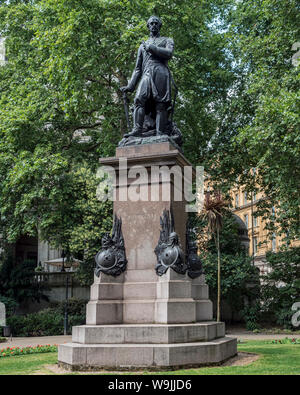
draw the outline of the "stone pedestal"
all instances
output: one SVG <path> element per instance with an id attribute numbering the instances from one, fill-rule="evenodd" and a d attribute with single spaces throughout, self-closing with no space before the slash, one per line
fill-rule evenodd
<path id="1" fill-rule="evenodd" d="M 175 230 L 179 237 L 184 253 L 185 249 L 187 215 L 183 193 L 183 189 L 174 177 L 167 178 L 168 170 L 174 173 L 183 172 L 184 166 L 191 166 L 185 157 L 169 142 L 117 148 L 116 157 L 101 159 L 102 164 L 115 169 L 116 175 L 114 212 L 122 219 L 122 229 L 128 263 L 126 271 L 117 277 L 101 274 L 99 278 L 95 277 L 87 310 L 86 326 L 73 327 L 72 343 L 60 345 L 58 359 L 60 363 L 72 369 L 102 368 L 123 369 L 145 367 L 152 369 L 160 369 L 181 366 L 219 363 L 237 353 L 236 340 L 225 337 L 225 324 L 212 321 L 212 306 L 204 276 L 192 280 L 186 275 L 179 274 L 170 268 L 163 276 L 158 276 L 155 271 L 157 261 L 154 251 L 160 235 L 160 218 L 164 210 L 172 210 L 174 215 Z M 133 182 L 138 180 L 142 174 L 148 178 L 137 187 L 141 196 L 148 199 L 135 201 L 126 199 L 126 195 L 132 192 Z M 160 166 L 162 175 L 159 179 L 152 176 L 154 166 Z M 127 163 L 128 169 L 121 169 Z"/>

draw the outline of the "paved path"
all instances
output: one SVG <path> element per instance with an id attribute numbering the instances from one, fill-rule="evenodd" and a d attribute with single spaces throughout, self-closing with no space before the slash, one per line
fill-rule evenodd
<path id="1" fill-rule="evenodd" d="M 227 332 L 226 330 L 226 335 L 230 337 L 235 337 L 239 340 L 271 340 L 289 338 L 296 338 L 300 339 L 300 334 L 274 334 L 254 333 L 246 331 L 239 331 L 239 332 L 232 330 L 228 330 Z"/>
<path id="2" fill-rule="evenodd" d="M 42 345 L 56 345 L 71 342 L 71 336 L 47 336 L 43 337 L 15 337 L 11 339 L 4 343 L 0 343 L 0 349 L 8 347 L 20 347 Z M 268 340 L 288 338 L 300 338 L 300 334 L 295 335 L 291 334 L 259 334 L 250 332 L 243 330 L 238 330 L 230 329 L 226 331 L 226 335 L 230 337 L 235 337 L 239 340 Z"/>
<path id="3" fill-rule="evenodd" d="M 24 347 L 28 346 L 45 345 L 56 345 L 64 343 L 70 342 L 72 337 L 70 336 L 44 336 L 40 337 L 14 337 L 11 339 L 9 338 L 7 342 L 3 343 L 0 343 L 0 349 L 6 348 L 9 347 Z"/>

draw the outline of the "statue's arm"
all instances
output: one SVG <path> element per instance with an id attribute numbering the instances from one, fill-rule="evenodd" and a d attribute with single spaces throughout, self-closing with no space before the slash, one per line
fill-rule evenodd
<path id="1" fill-rule="evenodd" d="M 128 83 L 127 87 L 128 89 L 127 90 L 133 92 L 142 75 L 142 66 L 143 60 L 142 47 L 140 46 L 137 57 L 136 65 L 131 77 L 130 81 Z"/>
<path id="2" fill-rule="evenodd" d="M 149 50 L 155 55 L 163 59 L 167 60 L 171 59 L 172 56 L 174 51 L 174 43 L 172 39 L 168 39 L 167 42 L 166 46 L 165 48 L 161 47 L 158 47 L 153 44 L 150 44 L 149 46 Z"/>

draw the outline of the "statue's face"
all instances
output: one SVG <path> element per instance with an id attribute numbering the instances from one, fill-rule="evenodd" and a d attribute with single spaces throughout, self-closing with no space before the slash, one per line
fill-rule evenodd
<path id="1" fill-rule="evenodd" d="M 147 25 L 150 32 L 156 34 L 160 31 L 160 25 L 159 21 L 155 18 L 151 18 L 148 22 L 148 24 Z"/>

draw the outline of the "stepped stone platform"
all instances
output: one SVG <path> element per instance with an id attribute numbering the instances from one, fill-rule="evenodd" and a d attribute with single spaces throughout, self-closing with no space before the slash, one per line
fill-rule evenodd
<path id="1" fill-rule="evenodd" d="M 207 322 L 188 324 L 170 324 L 166 325 L 162 324 L 133 325 L 106 325 L 92 326 L 88 325 L 73 327 L 72 341 L 76 343 L 85 344 L 100 344 L 104 343 L 111 344 L 127 344 L 138 343 L 162 344 L 208 341 L 225 336 L 225 325 L 221 322 L 214 322 L 211 321 Z"/>
<path id="2" fill-rule="evenodd" d="M 174 200 L 174 191 L 178 188 L 172 177 L 159 179 L 154 182 L 158 190 L 159 199 L 155 201 L 140 201 L 132 202 L 122 198 L 128 191 L 132 181 L 136 181 L 138 175 L 124 178 L 124 170 L 119 170 L 119 158 L 127 158 L 128 170 L 141 168 L 147 171 L 151 181 L 151 166 L 162 166 L 165 171 L 174 167 L 182 169 L 190 164 L 180 151 L 169 142 L 140 145 L 117 148 L 115 157 L 102 159 L 100 162 L 116 170 L 116 199 L 114 203 L 114 213 L 122 218 L 122 230 L 128 263 L 125 271 L 116 277 L 101 273 L 99 277 L 95 276 L 87 308 L 86 325 L 73 327 L 72 342 L 60 345 L 58 352 L 58 362 L 67 369 L 78 370 L 96 369 L 125 370 L 144 368 L 151 370 L 170 369 L 181 367 L 218 364 L 237 354 L 237 340 L 226 337 L 224 323 L 213 321 L 213 308 L 204 274 L 192 280 L 187 273 L 181 275 L 170 268 L 163 275 L 158 276 L 155 270 L 157 259 L 154 251 L 160 235 L 160 218 L 164 210 L 173 210 L 175 227 L 184 255 L 186 251 L 186 231 L 187 215 L 185 198 Z M 162 198 L 162 187 L 170 191 L 170 200 L 166 201 Z M 140 190 L 149 191 L 153 186 L 153 182 L 140 185 Z"/>
<path id="3" fill-rule="evenodd" d="M 154 370 L 175 368 L 187 366 L 196 366 L 218 364 L 236 354 L 236 339 L 225 337 L 225 328 L 224 323 L 208 322 L 201 323 L 168 325 L 164 324 L 140 325 L 108 325 L 92 326 L 88 325 L 73 327 L 72 343 L 60 345 L 58 359 L 60 364 L 73 370 L 100 369 L 116 370 L 146 368 Z"/>

